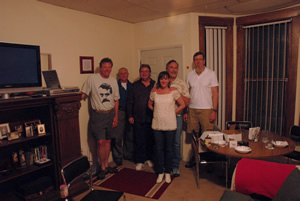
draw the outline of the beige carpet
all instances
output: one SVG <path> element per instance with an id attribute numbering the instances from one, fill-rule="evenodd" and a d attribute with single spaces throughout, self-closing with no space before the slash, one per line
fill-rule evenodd
<path id="1" fill-rule="evenodd" d="M 181 162 L 180 166 L 181 176 L 176 178 L 175 179 L 163 194 L 158 201 L 218 201 L 222 195 L 224 191 L 225 187 L 225 178 L 220 177 L 221 173 L 218 173 L 219 169 L 217 167 L 213 173 L 207 173 L 206 168 L 202 166 L 202 170 L 203 174 L 201 174 L 200 179 L 200 187 L 201 188 L 197 189 L 196 181 L 194 176 L 195 172 L 194 168 L 190 169 L 184 167 L 185 162 Z M 146 198 L 125 193 L 126 201 L 157 201 L 154 199 Z M 128 161 L 124 161 L 123 166 L 129 168 L 135 168 L 135 164 Z M 78 201 L 85 196 L 86 192 L 74 198 L 74 201 Z M 154 171 L 150 168 L 146 166 L 145 171 Z M 104 189 L 104 188 L 93 186 L 97 189 Z"/>

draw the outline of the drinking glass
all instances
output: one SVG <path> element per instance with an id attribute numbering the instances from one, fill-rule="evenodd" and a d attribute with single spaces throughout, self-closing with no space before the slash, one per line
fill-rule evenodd
<path id="1" fill-rule="evenodd" d="M 268 143 L 269 139 L 268 140 L 269 136 L 268 130 L 264 130 L 266 131 L 263 131 L 262 142 L 264 143 Z"/>

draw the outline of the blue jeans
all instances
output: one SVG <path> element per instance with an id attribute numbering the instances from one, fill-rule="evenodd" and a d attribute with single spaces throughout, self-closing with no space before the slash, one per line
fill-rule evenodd
<path id="1" fill-rule="evenodd" d="M 156 157 L 156 163 L 155 163 L 157 171 L 158 174 L 167 173 L 171 173 L 172 169 L 173 149 L 174 138 L 175 134 L 175 130 L 171 131 L 164 131 L 154 130 L 155 145 Z"/>
<path id="2" fill-rule="evenodd" d="M 173 161 L 172 168 L 175 169 L 179 169 L 179 165 L 181 158 L 181 135 L 183 124 L 183 117 L 181 116 L 176 116 L 177 126 L 177 127 L 174 139 L 173 152 Z"/>
<path id="3" fill-rule="evenodd" d="M 145 123 L 135 122 L 134 125 L 135 145 L 135 162 L 138 163 L 143 163 L 148 160 L 151 160 L 151 158 L 153 151 L 153 136 L 152 132 L 151 123 Z"/>

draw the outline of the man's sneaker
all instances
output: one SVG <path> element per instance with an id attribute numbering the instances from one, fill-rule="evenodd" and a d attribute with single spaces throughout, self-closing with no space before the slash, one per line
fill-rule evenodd
<path id="1" fill-rule="evenodd" d="M 179 169 L 175 168 L 173 170 L 173 176 L 175 177 L 179 177 L 180 175 Z"/>
<path id="2" fill-rule="evenodd" d="M 153 167 L 153 163 L 149 160 L 148 160 L 144 162 L 146 163 L 145 164 L 150 167 Z"/>
<path id="3" fill-rule="evenodd" d="M 142 169 L 144 165 L 141 163 L 137 163 L 136 168 L 137 171 L 143 170 Z"/>

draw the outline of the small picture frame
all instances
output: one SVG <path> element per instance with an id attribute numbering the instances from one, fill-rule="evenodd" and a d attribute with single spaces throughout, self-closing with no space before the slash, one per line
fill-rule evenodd
<path id="1" fill-rule="evenodd" d="M 8 133 L 10 133 L 10 130 L 9 123 L 3 123 L 5 124 L 0 124 L 0 139 L 2 139 L 6 138 Z"/>
<path id="2" fill-rule="evenodd" d="M 80 56 L 80 72 L 81 74 L 88 73 L 94 73 L 94 57 L 88 56 Z"/>
<path id="3" fill-rule="evenodd" d="M 45 125 L 43 124 L 39 124 L 38 126 L 37 124 L 38 135 L 45 135 L 46 134 Z"/>
<path id="4" fill-rule="evenodd" d="M 8 141 L 19 139 L 19 133 L 15 131 L 15 132 L 8 133 L 7 135 Z"/>
<path id="5" fill-rule="evenodd" d="M 32 137 L 33 135 L 33 131 L 32 126 L 25 126 L 25 129 L 26 137 Z"/>
<path id="6" fill-rule="evenodd" d="M 38 135 L 37 126 L 37 125 L 41 124 L 41 121 L 39 120 L 32 120 L 34 121 L 29 121 L 24 123 L 25 125 L 25 127 L 29 126 L 33 127 L 32 128 L 33 135 Z"/>
<path id="7" fill-rule="evenodd" d="M 21 124 L 19 125 L 17 125 L 14 127 L 16 132 L 21 133 L 23 133 L 24 132 L 23 127 L 23 125 Z"/>

